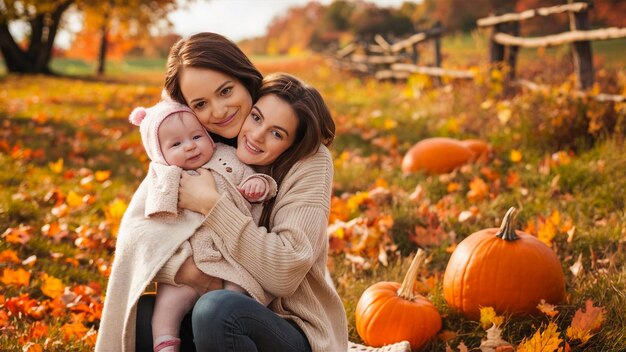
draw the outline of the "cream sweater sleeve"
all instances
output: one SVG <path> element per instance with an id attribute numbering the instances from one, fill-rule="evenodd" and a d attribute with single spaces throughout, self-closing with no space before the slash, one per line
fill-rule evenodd
<path id="1" fill-rule="evenodd" d="M 281 184 L 271 218 L 271 233 L 266 228 L 257 226 L 251 218 L 242 214 L 233 203 L 223 197 L 214 207 L 205 220 L 204 225 L 210 227 L 220 235 L 233 258 L 247 270 L 269 294 L 279 297 L 284 297 L 292 295 L 305 277 L 320 254 L 327 246 L 326 230 L 328 219 L 333 172 L 332 158 L 327 148 L 322 145 L 316 154 L 294 165 Z"/>

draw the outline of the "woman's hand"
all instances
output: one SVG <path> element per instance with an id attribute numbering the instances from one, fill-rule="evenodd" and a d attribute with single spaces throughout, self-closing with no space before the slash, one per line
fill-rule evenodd
<path id="1" fill-rule="evenodd" d="M 197 170 L 199 175 L 193 176 L 183 172 L 181 177 L 179 189 L 178 206 L 181 208 L 207 215 L 220 198 L 220 194 L 217 192 L 214 178 L 209 170 L 201 168 Z"/>
<path id="2" fill-rule="evenodd" d="M 175 277 L 175 282 L 189 286 L 193 288 L 201 295 L 209 291 L 215 290 L 223 288 L 223 280 L 208 275 L 198 269 L 192 257 L 189 257 L 181 266 Z"/>

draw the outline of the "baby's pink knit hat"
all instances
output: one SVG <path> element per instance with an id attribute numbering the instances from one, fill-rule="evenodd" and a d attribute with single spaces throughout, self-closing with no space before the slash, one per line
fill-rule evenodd
<path id="1" fill-rule="evenodd" d="M 140 126 L 140 130 L 142 141 L 148 156 L 152 161 L 163 164 L 168 165 L 162 153 L 158 135 L 158 130 L 163 121 L 169 116 L 175 113 L 182 112 L 187 112 L 195 116 L 194 112 L 187 106 L 171 100 L 163 100 L 149 108 L 138 107 L 133 110 L 129 117 L 129 121 L 135 125 Z"/>

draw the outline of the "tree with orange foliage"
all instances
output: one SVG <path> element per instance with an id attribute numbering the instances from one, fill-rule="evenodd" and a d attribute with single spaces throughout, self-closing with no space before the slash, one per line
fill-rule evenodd
<path id="1" fill-rule="evenodd" d="M 8 71 L 14 73 L 51 74 L 49 63 L 52 57 L 52 51 L 55 38 L 63 23 L 62 18 L 64 13 L 73 6 L 84 13 L 91 12 L 100 16 L 90 16 L 99 26 L 101 38 L 108 38 L 109 28 L 121 28 L 120 33 L 147 33 L 146 28 L 150 28 L 166 19 L 166 14 L 176 9 L 177 5 L 177 0 L 109 0 L 104 2 L 95 0 L 50 0 L 45 2 L 38 0 L 4 0 L 0 10 L 0 49 Z M 30 26 L 29 35 L 24 45 L 20 45 L 13 35 L 9 30 L 9 24 L 15 21 L 22 21 Z M 107 50 L 108 40 L 102 40 L 99 52 L 100 61 L 103 69 Z M 84 28 L 93 28 L 92 23 L 85 23 Z"/>

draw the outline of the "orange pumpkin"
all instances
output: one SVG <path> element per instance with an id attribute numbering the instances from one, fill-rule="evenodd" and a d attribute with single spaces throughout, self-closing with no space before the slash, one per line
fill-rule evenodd
<path id="1" fill-rule="evenodd" d="M 469 148 L 456 139 L 441 137 L 434 137 L 421 140 L 408 150 L 403 159 L 401 167 L 403 173 L 407 174 L 418 171 L 425 171 L 429 173 L 441 174 L 449 172 L 475 158 L 475 153 Z"/>
<path id="2" fill-rule="evenodd" d="M 419 249 L 401 285 L 396 282 L 379 282 L 366 289 L 360 298 L 356 307 L 356 327 L 359 335 L 367 345 L 378 347 L 402 341 L 409 341 L 412 351 L 420 348 L 440 331 L 442 323 L 441 317 L 435 306 L 426 298 L 418 294 L 414 294 L 414 286 L 419 269 L 425 258 L 425 252 Z"/>
<path id="3" fill-rule="evenodd" d="M 476 160 L 477 159 L 478 159 L 482 156 L 486 155 L 488 153 L 489 149 L 489 144 L 482 140 L 478 139 L 469 139 L 465 140 L 462 140 L 459 142 L 474 152 Z"/>
<path id="4" fill-rule="evenodd" d="M 493 307 L 498 314 L 526 315 L 536 313 L 538 305 L 543 298 L 549 303 L 556 304 L 565 299 L 565 281 L 561 264 L 557 256 L 549 247 L 532 235 L 514 229 L 514 220 L 517 212 L 515 208 L 510 208 L 503 220 L 500 228 L 490 228 L 481 230 L 472 234 L 460 242 L 452 254 L 445 271 L 443 282 L 444 297 L 449 306 L 456 309 L 468 318 L 476 320 L 480 318 L 479 307 Z"/>

